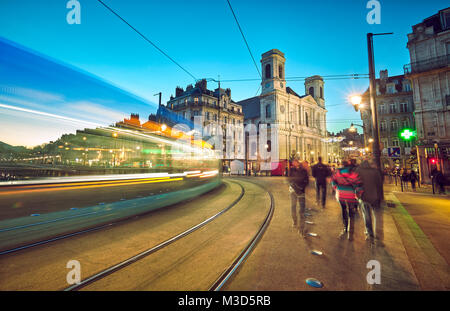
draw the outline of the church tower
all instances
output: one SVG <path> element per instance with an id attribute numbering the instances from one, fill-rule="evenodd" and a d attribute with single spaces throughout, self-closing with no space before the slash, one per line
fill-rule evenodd
<path id="1" fill-rule="evenodd" d="M 325 107 L 324 94 L 324 82 L 322 77 L 318 75 L 317 75 L 306 78 L 305 83 L 305 93 L 306 95 L 310 95 L 315 99 L 319 106 L 324 108 Z"/>
<path id="2" fill-rule="evenodd" d="M 273 49 L 261 55 L 262 57 L 261 62 L 262 70 L 261 95 L 269 93 L 275 90 L 286 91 L 285 70 L 285 60 L 284 53 L 276 49 Z"/>

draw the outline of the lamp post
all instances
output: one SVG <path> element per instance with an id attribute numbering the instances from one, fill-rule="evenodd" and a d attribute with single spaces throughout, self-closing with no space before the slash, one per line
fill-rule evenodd
<path id="1" fill-rule="evenodd" d="M 379 137 L 379 131 L 377 111 L 376 107 L 375 90 L 376 85 L 375 76 L 374 60 L 373 41 L 373 36 L 379 35 L 383 35 L 394 34 L 392 33 L 381 33 L 377 34 L 369 33 L 367 35 L 368 56 L 369 66 L 369 76 L 370 82 L 369 89 L 370 105 L 371 113 L 373 128 L 373 134 L 372 136 L 374 140 L 373 149 L 374 158 L 377 169 L 381 171 L 381 155 Z"/>

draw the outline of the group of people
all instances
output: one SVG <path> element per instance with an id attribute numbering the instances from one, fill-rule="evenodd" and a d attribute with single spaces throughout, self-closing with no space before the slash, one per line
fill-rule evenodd
<path id="1" fill-rule="evenodd" d="M 315 178 L 316 194 L 316 204 L 324 210 L 326 206 L 327 188 L 327 179 L 331 179 L 331 184 L 342 211 L 342 221 L 343 227 L 339 237 L 345 237 L 352 241 L 353 239 L 355 217 L 358 207 L 364 216 L 366 240 L 373 242 L 375 241 L 375 232 L 373 229 L 373 217 L 381 212 L 381 203 L 383 199 L 382 177 L 380 171 L 375 168 L 373 164 L 365 160 L 358 166 L 353 158 L 342 162 L 342 167 L 333 170 L 323 163 L 319 156 L 318 163 L 311 167 L 311 175 Z M 299 230 L 300 234 L 304 237 L 306 236 L 304 213 L 306 208 L 306 202 L 305 198 L 306 188 L 309 183 L 309 167 L 307 161 L 300 162 L 298 159 L 294 159 L 289 174 L 289 188 L 291 199 L 291 210 L 293 222 L 293 227 Z M 299 204 L 299 213 L 297 213 L 297 200 Z M 381 235 L 376 237 L 381 240 Z"/>

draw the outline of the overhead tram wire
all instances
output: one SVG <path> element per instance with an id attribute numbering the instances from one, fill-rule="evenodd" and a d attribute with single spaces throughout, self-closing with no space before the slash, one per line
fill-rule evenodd
<path id="1" fill-rule="evenodd" d="M 262 79 L 262 76 L 260 71 L 258 67 L 251 51 L 247 41 L 239 23 L 233 9 L 229 0 L 227 0 L 228 4 L 233 15 L 240 32 L 246 45 L 252 59 L 256 69 L 261 79 Z"/>
<path id="2" fill-rule="evenodd" d="M 328 75 L 320 76 L 325 80 L 349 80 L 366 79 L 368 78 L 368 74 L 347 74 L 343 75 Z M 221 80 L 221 82 L 243 82 L 260 81 L 260 79 L 256 78 L 249 78 L 245 79 L 235 79 Z M 284 79 L 288 82 L 303 81 L 310 77 L 287 77 Z"/>
<path id="3" fill-rule="evenodd" d="M 154 43 L 149 39 L 130 24 L 123 18 L 111 8 L 107 5 L 101 0 L 96 0 L 100 3 L 111 12 L 115 15 L 132 29 L 138 34 L 145 40 L 152 45 L 160 52 L 175 64 L 194 79 L 195 80 L 197 80 L 194 75 L 189 72 L 188 70 L 183 67 L 166 53 L 161 49 Z"/>

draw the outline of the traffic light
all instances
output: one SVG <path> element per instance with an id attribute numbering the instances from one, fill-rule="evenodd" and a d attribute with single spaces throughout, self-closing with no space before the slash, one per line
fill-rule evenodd
<path id="1" fill-rule="evenodd" d="M 408 128 L 404 128 L 406 129 L 401 130 L 399 135 L 402 140 L 408 141 L 416 137 L 416 132 L 413 130 Z"/>
<path id="2" fill-rule="evenodd" d="M 436 158 L 430 158 L 430 163 L 432 164 L 436 164 L 437 161 Z"/>

